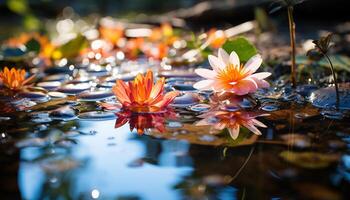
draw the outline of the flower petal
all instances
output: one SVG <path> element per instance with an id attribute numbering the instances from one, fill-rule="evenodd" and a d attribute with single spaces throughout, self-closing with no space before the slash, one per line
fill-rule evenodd
<path id="1" fill-rule="evenodd" d="M 163 108 L 168 106 L 179 94 L 179 92 L 177 91 L 172 91 L 167 93 L 166 93 L 163 98 L 162 100 L 155 104 L 153 105 L 159 108 Z"/>
<path id="2" fill-rule="evenodd" d="M 258 88 L 258 86 L 257 84 L 254 80 L 249 78 L 245 78 L 245 79 L 239 81 L 237 84 L 233 85 L 232 90 L 236 95 L 245 95 L 249 93 L 255 92 Z"/>
<path id="3" fill-rule="evenodd" d="M 197 74 L 202 77 L 209 79 L 214 79 L 217 75 L 216 71 L 202 68 L 198 68 L 200 69 L 196 69 L 195 72 Z"/>
<path id="4" fill-rule="evenodd" d="M 256 73 L 249 76 L 252 77 L 256 78 L 260 80 L 264 79 L 270 76 L 272 74 L 268 72 L 259 72 L 261 73 Z"/>
<path id="5" fill-rule="evenodd" d="M 270 87 L 270 84 L 266 81 L 264 80 L 260 80 L 256 78 L 252 77 L 252 78 L 256 83 L 259 89 L 260 88 L 266 88 Z"/>
<path id="6" fill-rule="evenodd" d="M 232 51 L 230 54 L 229 61 L 230 59 L 230 63 L 236 67 L 239 67 L 240 65 L 240 61 L 239 57 L 235 51 Z"/>
<path id="7" fill-rule="evenodd" d="M 257 71 L 257 69 L 261 66 L 262 62 L 262 59 L 260 55 L 258 54 L 250 58 L 246 64 L 244 65 L 243 72 L 245 73 L 252 74 Z"/>
<path id="8" fill-rule="evenodd" d="M 219 48 L 218 52 L 218 56 L 219 60 L 223 61 L 225 64 L 226 65 L 230 64 L 229 63 L 229 57 L 228 53 L 224 50 L 225 49 Z"/>
<path id="9" fill-rule="evenodd" d="M 217 72 L 218 72 L 226 68 L 226 67 L 225 63 L 216 57 L 212 55 L 209 55 L 208 58 L 208 60 L 212 68 Z"/>
<path id="10" fill-rule="evenodd" d="M 240 130 L 240 126 L 238 125 L 237 125 L 233 127 L 229 127 L 228 130 L 232 139 L 234 140 L 238 138 Z"/>
<path id="11" fill-rule="evenodd" d="M 257 135 L 262 135 L 262 134 L 259 129 L 256 128 L 253 124 L 249 123 L 243 123 L 242 125 L 244 126 L 252 132 Z"/>
<path id="12" fill-rule="evenodd" d="M 212 89 L 212 88 L 214 81 L 212 80 L 203 80 L 201 81 L 200 81 L 194 84 L 193 86 L 195 89 L 202 90 L 207 90 Z"/>
<path id="13" fill-rule="evenodd" d="M 267 126 L 261 122 L 255 119 L 252 119 L 253 124 L 256 126 L 263 127 L 263 128 L 267 128 Z"/>

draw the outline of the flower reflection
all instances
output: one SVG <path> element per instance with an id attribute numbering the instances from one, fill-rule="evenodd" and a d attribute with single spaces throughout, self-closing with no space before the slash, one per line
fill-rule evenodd
<path id="1" fill-rule="evenodd" d="M 220 48 L 218 52 L 218 57 L 211 55 L 209 55 L 208 59 L 213 70 L 206 69 L 202 68 L 196 69 L 195 72 L 206 79 L 198 82 L 193 86 L 197 89 L 203 90 L 208 89 L 212 89 L 217 92 L 223 93 L 228 92 L 237 95 L 244 95 L 255 92 L 259 88 L 264 88 L 269 87 L 269 83 L 267 81 L 263 80 L 272 74 L 268 72 L 255 73 L 258 69 L 262 63 L 262 59 L 259 54 L 252 57 L 248 61 L 244 66 L 240 64 L 240 60 L 236 52 L 233 51 L 229 56 L 226 51 Z"/>
<path id="2" fill-rule="evenodd" d="M 171 119 L 176 119 L 176 114 L 173 110 L 169 109 L 167 109 L 162 112 L 154 113 L 137 113 L 127 110 L 117 113 L 116 112 L 117 118 L 118 117 L 116 121 L 115 128 L 118 128 L 122 126 L 127 123 L 129 123 L 130 127 L 130 131 L 136 130 L 139 135 L 144 134 L 145 130 L 153 128 L 157 129 L 160 133 L 165 131 L 165 124 L 166 120 Z"/>
<path id="3" fill-rule="evenodd" d="M 237 139 L 240 131 L 240 127 L 242 126 L 248 129 L 252 132 L 257 135 L 261 135 L 260 130 L 256 127 L 261 127 L 266 128 L 267 126 L 254 118 L 267 115 L 265 114 L 259 114 L 242 110 L 233 112 L 220 110 L 214 110 L 207 113 L 203 114 L 197 117 L 204 118 L 195 125 L 200 126 L 211 125 L 214 129 L 221 130 L 227 128 L 229 132 L 232 139 Z"/>
<path id="4" fill-rule="evenodd" d="M 26 79 L 25 78 L 26 71 L 23 69 L 18 69 L 14 68 L 8 69 L 8 67 L 5 67 L 3 71 L 0 72 L 0 79 L 2 83 L 2 85 L 9 89 L 13 91 L 17 91 L 20 90 L 29 82 L 34 78 L 34 75 Z"/>
<path id="5" fill-rule="evenodd" d="M 164 90 L 165 78 L 160 78 L 154 85 L 153 72 L 149 69 L 146 75 L 138 74 L 133 81 L 126 83 L 121 80 L 117 80 L 116 84 L 113 88 L 113 91 L 119 101 L 122 105 L 124 110 L 129 110 L 135 112 L 157 112 L 166 108 L 175 98 L 179 92 L 175 91 L 169 92 L 164 95 Z"/>

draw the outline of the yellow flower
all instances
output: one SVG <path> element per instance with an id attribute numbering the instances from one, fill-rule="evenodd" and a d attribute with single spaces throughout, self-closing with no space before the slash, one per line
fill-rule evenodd
<path id="1" fill-rule="evenodd" d="M 160 111 L 167 107 L 175 98 L 178 94 L 178 92 L 174 91 L 164 94 L 164 89 L 165 79 L 163 78 L 159 79 L 154 85 L 153 72 L 149 69 L 145 75 L 139 74 L 135 77 L 134 81 L 126 83 L 121 80 L 117 80 L 115 85 L 112 89 L 117 98 L 122 105 L 124 109 L 129 110 L 136 112 L 153 112 Z"/>
<path id="2" fill-rule="evenodd" d="M 26 71 L 22 69 L 19 69 L 11 68 L 11 70 L 8 69 L 8 67 L 5 67 L 3 71 L 0 72 L 0 78 L 2 82 L 3 86 L 4 86 L 9 89 L 12 90 L 16 91 L 22 89 L 24 85 L 25 85 L 31 80 L 34 78 L 34 75 L 25 80 L 25 77 Z"/>

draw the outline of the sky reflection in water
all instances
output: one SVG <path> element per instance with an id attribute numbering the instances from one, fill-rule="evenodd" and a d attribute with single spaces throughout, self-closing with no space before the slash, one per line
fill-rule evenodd
<path id="1" fill-rule="evenodd" d="M 138 136 L 135 132 L 130 134 L 129 123 L 118 129 L 114 129 L 115 120 L 107 121 L 80 121 L 80 131 L 98 130 L 97 134 L 93 136 L 78 136 L 78 142 L 69 153 L 75 160 L 79 161 L 81 165 L 74 169 L 59 173 L 46 174 L 38 164 L 32 163 L 21 162 L 19 172 L 19 184 L 20 190 L 24 199 L 37 199 L 43 196 L 44 183 L 50 178 L 52 188 L 46 188 L 48 193 L 50 189 L 54 190 L 54 182 L 63 181 L 59 179 L 66 179 L 70 184 L 69 193 L 74 199 L 83 197 L 88 198 L 98 197 L 104 199 L 126 196 L 139 197 L 143 199 L 179 199 L 180 193 L 172 188 L 184 177 L 192 172 L 191 162 L 191 158 L 187 155 L 189 147 L 188 143 L 184 141 L 175 141 L 165 140 L 160 142 L 145 136 Z M 21 159 L 30 159 L 35 155 L 41 154 L 38 148 L 30 147 L 22 150 L 21 155 Z M 151 156 L 160 163 L 157 165 L 140 161 L 142 166 L 137 166 L 140 159 Z M 156 153 L 161 151 L 159 157 Z M 88 193 L 92 196 L 87 197 Z"/>

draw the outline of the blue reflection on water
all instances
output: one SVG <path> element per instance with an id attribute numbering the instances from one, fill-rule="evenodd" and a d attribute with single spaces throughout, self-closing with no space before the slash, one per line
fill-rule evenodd
<path id="1" fill-rule="evenodd" d="M 68 172 L 57 173 L 53 175 L 44 171 L 38 162 L 21 162 L 19 172 L 19 186 L 23 199 L 38 199 L 43 197 L 44 190 L 51 190 L 52 188 L 47 186 L 47 182 L 58 181 L 55 179 L 68 179 L 69 184 L 68 193 L 73 199 L 80 198 L 94 198 L 98 197 L 102 199 L 124 196 L 128 196 L 139 197 L 143 199 L 179 199 L 181 194 L 173 188 L 175 184 L 181 181 L 182 177 L 191 174 L 193 169 L 191 166 L 191 158 L 187 155 L 189 148 L 189 144 L 184 141 L 169 141 L 171 140 L 158 141 L 160 145 L 152 145 L 153 139 L 146 136 L 138 136 L 134 133 L 130 133 L 128 123 L 119 129 L 114 129 L 114 121 L 80 121 L 79 131 L 87 132 L 93 130 L 98 131 L 96 135 L 90 136 L 77 136 L 78 143 L 68 153 L 73 159 L 79 161 L 81 166 Z M 130 163 L 132 163 L 143 158 L 148 157 L 150 152 L 158 152 L 154 148 L 158 148 L 162 147 L 159 156 L 156 157 L 158 165 L 144 162 L 137 166 L 131 167 Z M 21 159 L 30 160 L 41 152 L 37 148 L 30 147 L 24 148 L 21 152 Z"/>

